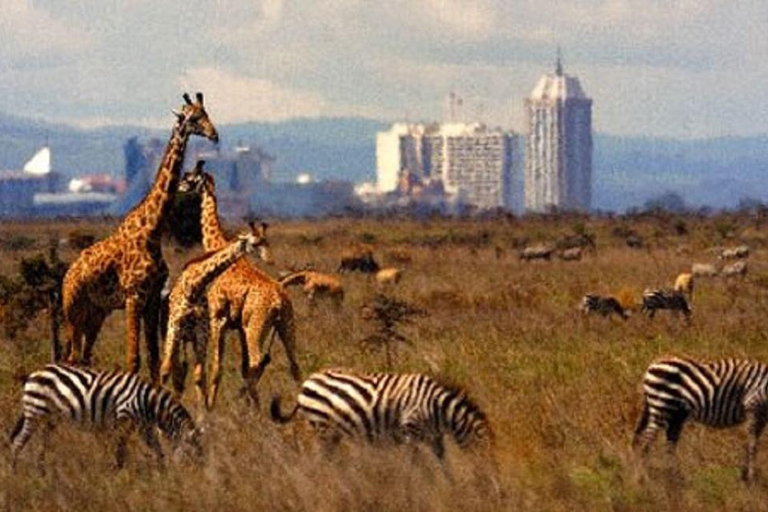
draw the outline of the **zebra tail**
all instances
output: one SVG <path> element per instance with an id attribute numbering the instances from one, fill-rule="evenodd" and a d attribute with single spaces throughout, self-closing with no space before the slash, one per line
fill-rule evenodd
<path id="1" fill-rule="evenodd" d="M 10 442 L 13 443 L 16 438 L 22 430 L 25 422 L 25 417 L 23 413 L 18 419 L 12 430 L 10 434 Z"/>
<path id="2" fill-rule="evenodd" d="M 291 412 L 287 415 L 283 415 L 282 413 L 280 404 L 281 400 L 280 396 L 276 394 L 273 396 L 270 407 L 270 411 L 272 420 L 276 422 L 281 424 L 285 424 L 292 420 L 296 414 L 299 408 L 299 404 L 297 403 Z"/>
<path id="3" fill-rule="evenodd" d="M 634 435 L 632 443 L 632 447 L 636 448 L 642 434 L 648 426 L 650 419 L 650 408 L 647 400 L 644 396 L 643 401 L 643 409 L 637 425 L 635 429 Z"/>

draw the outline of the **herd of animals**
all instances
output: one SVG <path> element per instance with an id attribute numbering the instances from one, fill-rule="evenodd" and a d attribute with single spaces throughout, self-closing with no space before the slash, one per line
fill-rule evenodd
<path id="1" fill-rule="evenodd" d="M 301 385 L 293 410 L 282 412 L 279 397 L 272 398 L 271 417 L 282 424 L 301 414 L 324 444 L 331 448 L 347 437 L 378 444 L 427 443 L 440 459 L 444 454 L 443 436 L 450 435 L 461 448 L 478 447 L 492 451 L 493 437 L 489 419 L 463 389 L 445 385 L 428 375 L 372 373 L 333 369 L 321 370 L 304 380 L 298 361 L 294 312 L 286 287 L 300 284 L 311 302 L 323 294 L 340 304 L 345 294 L 338 277 L 304 268 L 273 279 L 243 255 L 256 252 L 263 261 L 270 261 L 266 224 L 253 222 L 236 237 L 227 237 L 219 221 L 214 179 L 199 161 L 192 170 L 182 174 L 185 150 L 190 136 L 200 136 L 218 143 L 218 134 L 205 109 L 203 95 L 198 92 L 194 100 L 186 93 L 151 190 L 109 237 L 83 250 L 70 267 L 63 281 L 64 348 L 53 352 L 62 358 L 24 377 L 22 412 L 11 434 L 11 460 L 13 465 L 32 435 L 41 428 L 44 445 L 60 417 L 90 428 L 111 428 L 119 432 L 116 459 L 118 467 L 124 464 L 128 438 L 137 431 L 159 458 L 163 457 L 158 431 L 170 440 L 175 449 L 200 459 L 203 452 L 201 428 L 180 401 L 189 368 L 187 357 L 191 345 L 193 376 L 199 412 L 210 414 L 215 407 L 221 382 L 226 333 L 234 330 L 242 352 L 241 370 L 245 394 L 258 404 L 257 386 L 271 360 L 270 350 L 276 338 L 283 344 L 293 380 Z M 750 434 L 742 476 L 749 481 L 753 476 L 757 442 L 768 421 L 768 366 L 755 362 L 730 359 L 708 362 L 670 356 L 650 364 L 643 377 L 643 407 L 632 445 L 645 454 L 661 430 L 674 447 L 688 418 L 717 428 L 747 423 Z M 203 255 L 189 260 L 178 277 L 171 283 L 161 247 L 163 226 L 177 192 L 195 193 L 200 197 Z M 99 332 L 109 313 L 123 307 L 126 313 L 127 372 L 90 369 Z M 660 308 L 682 313 L 690 321 L 695 278 L 719 273 L 713 266 L 694 265 L 691 272 L 679 275 L 672 289 L 648 289 L 643 293 L 641 308 L 651 318 Z M 395 283 L 401 278 L 401 269 L 379 269 L 370 249 L 343 255 L 339 271 L 361 270 L 375 274 L 380 284 Z M 629 317 L 618 298 L 587 294 L 580 303 L 582 312 Z M 722 252 L 721 258 L 739 260 L 719 272 L 724 275 L 746 273 L 747 246 Z M 140 378 L 140 337 L 143 330 L 150 381 Z M 519 255 L 523 260 L 550 259 L 552 253 L 528 247 Z M 569 250 L 560 255 L 566 261 L 581 259 L 581 251 Z"/>

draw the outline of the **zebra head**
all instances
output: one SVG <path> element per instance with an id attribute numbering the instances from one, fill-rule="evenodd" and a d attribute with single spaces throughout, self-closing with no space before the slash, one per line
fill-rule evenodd
<path id="1" fill-rule="evenodd" d="M 479 446 L 487 446 L 493 443 L 493 432 L 485 414 L 463 391 L 452 391 L 444 403 L 445 411 L 447 412 L 446 425 L 451 432 L 457 444 L 463 449 Z"/>

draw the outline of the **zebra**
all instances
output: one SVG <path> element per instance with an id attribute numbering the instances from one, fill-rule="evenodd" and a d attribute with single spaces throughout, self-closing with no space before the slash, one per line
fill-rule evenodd
<path id="1" fill-rule="evenodd" d="M 163 460 L 163 452 L 155 433 L 155 426 L 172 441 L 175 449 L 183 450 L 198 460 L 202 455 L 200 433 L 187 410 L 166 390 L 154 387 L 134 374 L 115 371 L 103 372 L 61 364 L 50 364 L 24 378 L 22 402 L 22 412 L 10 436 L 11 448 L 11 467 L 15 467 L 18 455 L 41 424 L 45 424 L 43 434 L 43 450 L 40 457 L 42 463 L 49 435 L 55 426 L 55 415 L 66 418 L 83 428 L 94 430 L 114 429 L 118 431 L 118 440 L 116 453 L 116 465 L 119 469 L 124 465 L 127 441 L 134 429 L 139 429 L 145 442 L 155 453 L 159 460 Z"/>
<path id="2" fill-rule="evenodd" d="M 328 446 L 335 446 L 344 436 L 377 444 L 392 442 L 396 444 L 411 443 L 428 443 L 439 460 L 444 457 L 443 435 L 450 433 L 460 448 L 465 449 L 472 446 L 491 445 L 493 434 L 486 416 L 462 389 L 440 384 L 429 376 L 418 374 L 359 373 L 343 370 L 325 370 L 313 374 L 303 384 L 294 409 L 286 416 L 281 412 L 279 395 L 274 396 L 271 405 L 272 420 L 286 424 L 300 411 Z"/>
<path id="3" fill-rule="evenodd" d="M 643 294 L 641 311 L 648 314 L 649 318 L 653 318 L 657 310 L 666 309 L 676 312 L 682 312 L 686 320 L 689 321 L 692 312 L 683 292 L 676 291 L 672 291 L 660 289 L 646 289 Z"/>
<path id="4" fill-rule="evenodd" d="M 585 314 L 598 313 L 603 316 L 608 316 L 614 313 L 621 317 L 622 319 L 627 320 L 629 317 L 625 310 L 618 301 L 618 300 L 613 297 L 604 297 L 594 294 L 586 294 L 581 301 L 580 310 Z"/>
<path id="5" fill-rule="evenodd" d="M 768 366 L 759 362 L 730 358 L 707 362 L 698 361 L 691 358 L 669 357 L 655 361 L 647 369 L 643 378 L 643 409 L 634 434 L 633 448 L 647 454 L 660 429 L 664 429 L 670 448 L 674 450 L 682 431 L 685 421 L 689 418 L 708 426 L 722 428 L 734 426 L 747 422 L 749 437 L 746 449 L 746 457 L 742 472 L 742 479 L 749 481 L 754 477 L 754 462 L 759 438 L 768 421 Z"/>

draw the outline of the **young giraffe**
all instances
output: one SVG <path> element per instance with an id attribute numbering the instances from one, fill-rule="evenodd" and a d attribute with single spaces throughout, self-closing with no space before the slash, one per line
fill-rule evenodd
<path id="1" fill-rule="evenodd" d="M 211 368 L 207 400 L 208 409 L 214 408 L 220 383 L 226 329 L 237 329 L 242 351 L 241 373 L 245 383 L 244 391 L 258 404 L 256 387 L 271 358 L 270 354 L 271 344 L 270 334 L 276 333 L 284 345 L 293 379 L 297 382 L 301 382 L 301 374 L 295 352 L 295 328 L 292 302 L 281 285 L 246 260 L 239 260 L 213 282 L 207 292 L 207 302 L 210 322 Z M 204 162 L 199 162 L 194 170 L 186 174 L 182 180 L 193 182 L 201 195 L 201 222 L 203 245 L 206 251 L 215 251 L 228 243 L 218 217 L 214 178 L 203 171 Z"/>
<path id="2" fill-rule="evenodd" d="M 173 375 L 174 389 L 179 395 L 183 393 L 187 369 L 186 358 L 186 343 L 192 343 L 195 357 L 194 378 L 197 394 L 198 404 L 205 406 L 206 391 L 205 368 L 207 361 L 208 321 L 206 308 L 201 304 L 206 287 L 245 254 L 267 246 L 266 233 L 266 224 L 257 225 L 250 222 L 250 232 L 244 233 L 218 251 L 205 254 L 186 263 L 182 272 L 175 283 L 169 297 L 169 315 L 163 361 L 161 368 L 161 380 L 164 385 L 169 376 Z M 185 351 L 185 364 L 179 365 L 179 351 Z"/>
<path id="3" fill-rule="evenodd" d="M 203 104 L 203 94 L 198 92 L 194 103 L 187 94 L 183 95 L 185 103 L 180 112 L 174 112 L 177 118 L 153 185 L 146 197 L 126 217 L 122 223 L 111 236 L 84 250 L 70 267 L 63 281 L 63 313 L 65 329 L 65 346 L 68 362 L 90 364 L 93 346 L 102 324 L 112 310 L 124 307 L 126 311 L 127 351 L 127 369 L 137 373 L 140 367 L 139 340 L 140 325 L 143 319 L 150 373 L 153 381 L 157 382 L 159 361 L 158 332 L 158 316 L 161 290 L 169 272 L 161 250 L 161 236 L 165 221 L 175 197 L 187 142 L 191 135 L 203 136 L 214 142 L 218 142 L 217 130 L 209 119 Z"/>

